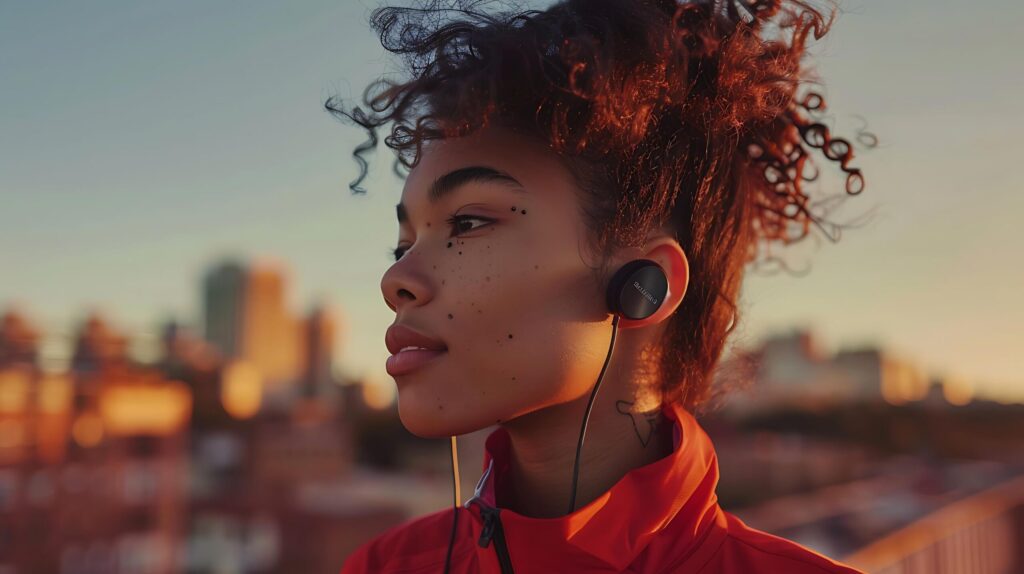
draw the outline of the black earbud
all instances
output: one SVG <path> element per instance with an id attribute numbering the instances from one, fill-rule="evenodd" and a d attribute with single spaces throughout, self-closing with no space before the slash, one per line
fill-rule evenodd
<path id="1" fill-rule="evenodd" d="M 647 259 L 637 259 L 624 264 L 610 279 L 607 291 L 607 304 L 609 312 L 630 319 L 642 319 L 650 316 L 661 306 L 667 294 L 668 282 L 663 269 L 654 261 Z"/>

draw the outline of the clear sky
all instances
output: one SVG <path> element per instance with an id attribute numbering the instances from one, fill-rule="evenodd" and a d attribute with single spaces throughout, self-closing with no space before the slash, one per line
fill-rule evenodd
<path id="1" fill-rule="evenodd" d="M 58 2 L 0 2 L 0 307 L 16 301 L 58 339 L 91 308 L 98 308 L 127 331 L 150 338 L 159 321 L 172 315 L 192 324 L 199 316 L 199 280 L 205 267 L 225 256 L 271 256 L 286 261 L 292 271 L 291 306 L 302 312 L 319 296 L 334 302 L 346 322 L 338 364 L 346 373 L 366 375 L 390 387 L 383 336 L 394 315 L 384 304 L 379 285 L 398 231 L 393 211 L 403 184 L 389 172 L 393 155 L 382 143 L 372 160 L 367 197 L 352 196 L 347 185 L 359 173 L 350 151 L 365 139 L 363 131 L 333 119 L 321 106 L 328 96 L 339 94 L 353 103 L 369 80 L 397 68 L 366 23 L 372 0 L 211 2 L 207 0 Z M 1023 5 L 1015 2 L 939 3 L 916 0 L 891 2 L 845 1 L 831 32 L 812 48 L 831 111 L 830 123 L 840 135 L 853 135 L 864 117 L 882 145 L 855 158 L 869 186 L 834 218 L 847 220 L 875 207 L 880 213 L 870 225 L 845 232 L 839 244 L 809 242 L 787 256 L 792 266 L 811 268 L 809 276 L 748 276 L 742 305 L 746 313 L 742 339 L 753 342 L 769 331 L 803 324 L 817 330 L 829 351 L 849 345 L 879 344 L 919 362 L 928 372 L 955 374 L 975 383 L 979 394 L 1024 401 L 1024 318 L 1021 222 L 1024 204 L 1017 161 L 1024 154 L 1021 69 Z M 840 190 L 835 167 L 821 158 L 828 193 Z"/>

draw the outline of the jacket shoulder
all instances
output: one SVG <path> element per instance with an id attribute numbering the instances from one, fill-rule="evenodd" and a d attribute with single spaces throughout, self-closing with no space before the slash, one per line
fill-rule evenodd
<path id="1" fill-rule="evenodd" d="M 429 514 L 411 519 L 392 527 L 358 547 L 346 560 L 342 567 L 341 574 L 382 573 L 395 573 L 436 572 L 439 566 L 443 567 L 451 534 L 452 522 L 454 515 L 452 507 Z M 469 517 L 463 514 L 459 516 L 458 530 L 463 534 L 463 529 L 469 529 Z M 453 560 L 459 548 L 453 549 Z"/>
<path id="2" fill-rule="evenodd" d="M 715 557 L 701 572 L 702 574 L 744 572 L 754 573 L 761 572 L 785 572 L 795 574 L 865 574 L 864 572 L 843 564 L 798 543 L 748 526 L 737 517 L 726 512 L 727 526 L 727 536 Z"/>

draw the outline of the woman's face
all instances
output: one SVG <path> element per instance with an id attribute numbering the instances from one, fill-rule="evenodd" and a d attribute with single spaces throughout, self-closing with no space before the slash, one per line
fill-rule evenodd
<path id="1" fill-rule="evenodd" d="M 463 434 L 509 420 L 544 407 L 573 400 L 589 392 L 603 364 L 610 334 L 610 315 L 605 311 L 604 292 L 595 282 L 590 267 L 598 262 L 586 250 L 586 236 L 578 196 L 570 175 L 546 145 L 500 126 L 489 126 L 463 138 L 431 141 L 423 150 L 421 160 L 406 179 L 399 208 L 399 258 L 383 275 L 381 286 L 387 304 L 397 313 L 393 325 L 402 324 L 444 343 L 448 350 L 408 373 L 395 375 L 400 417 L 405 427 L 416 435 L 435 438 Z M 514 179 L 462 179 L 461 184 L 440 186 L 441 194 L 431 201 L 431 189 L 449 173 L 473 167 L 490 169 Z"/>

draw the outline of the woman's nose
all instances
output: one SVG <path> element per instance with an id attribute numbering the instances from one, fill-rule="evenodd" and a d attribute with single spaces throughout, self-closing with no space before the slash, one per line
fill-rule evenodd
<path id="1" fill-rule="evenodd" d="M 382 278 L 381 287 L 385 302 L 388 307 L 397 313 L 404 307 L 412 305 L 425 305 L 432 297 L 432 291 L 429 278 L 417 268 L 416 263 L 407 253 L 401 260 L 394 263 L 385 273 Z"/>

